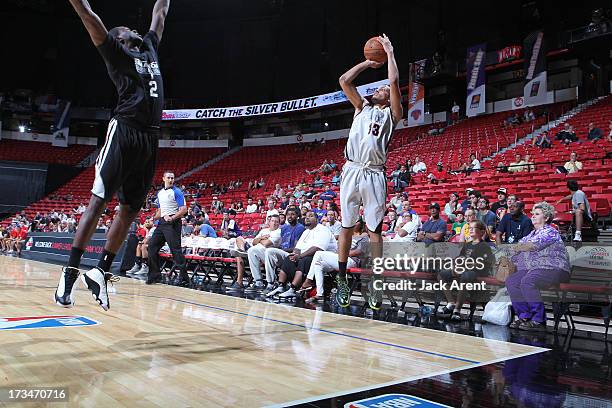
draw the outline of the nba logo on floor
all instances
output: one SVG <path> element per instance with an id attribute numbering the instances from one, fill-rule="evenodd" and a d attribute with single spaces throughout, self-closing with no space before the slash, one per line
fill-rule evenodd
<path id="1" fill-rule="evenodd" d="M 16 317 L 0 318 L 0 330 L 38 329 L 45 328 L 53 328 L 72 327 L 96 325 L 100 323 L 82 316 L 76 316 L 72 315 L 68 316 L 60 315 L 62 316 L 45 316 L 23 317 Z"/>
<path id="2" fill-rule="evenodd" d="M 411 396 L 404 394 L 388 394 L 345 404 L 343 408 L 406 408 L 417 407 L 421 408 L 442 407 L 450 408 L 449 406 L 437 403 L 413 396 Z"/>

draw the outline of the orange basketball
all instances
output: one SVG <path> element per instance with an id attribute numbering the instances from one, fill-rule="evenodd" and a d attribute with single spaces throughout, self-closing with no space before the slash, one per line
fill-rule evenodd
<path id="1" fill-rule="evenodd" d="M 378 39 L 378 37 L 372 37 L 365 43 L 364 48 L 364 55 L 367 60 L 375 61 L 381 63 L 385 63 L 387 60 L 387 55 L 382 45 Z"/>

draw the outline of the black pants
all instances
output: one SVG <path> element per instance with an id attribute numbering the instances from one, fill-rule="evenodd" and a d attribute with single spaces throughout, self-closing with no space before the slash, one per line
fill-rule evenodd
<path id="1" fill-rule="evenodd" d="M 285 272 L 287 276 L 287 282 L 291 283 L 295 277 L 297 271 L 300 271 L 304 275 L 308 274 L 314 256 L 309 256 L 302 258 L 296 262 L 291 261 L 289 258 L 285 258 L 281 266 L 281 270 Z"/>
<path id="2" fill-rule="evenodd" d="M 185 257 L 181 250 L 181 223 L 180 219 L 170 223 L 162 219 L 153 233 L 148 244 L 149 258 L 149 276 L 156 277 L 161 275 L 160 268 L 159 251 L 166 241 L 172 253 L 174 263 L 179 269 L 181 279 L 187 276 Z"/>

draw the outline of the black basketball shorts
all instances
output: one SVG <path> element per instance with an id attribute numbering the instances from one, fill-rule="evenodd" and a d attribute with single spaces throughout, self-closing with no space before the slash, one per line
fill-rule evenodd
<path id="1" fill-rule="evenodd" d="M 100 152 L 95 164 L 95 179 L 91 192 L 96 196 L 108 202 L 112 200 L 116 192 L 121 204 L 129 205 L 132 210 L 140 211 L 151 185 L 156 165 L 159 131 L 143 131 L 132 127 L 113 118 L 109 124 L 105 143 Z"/>

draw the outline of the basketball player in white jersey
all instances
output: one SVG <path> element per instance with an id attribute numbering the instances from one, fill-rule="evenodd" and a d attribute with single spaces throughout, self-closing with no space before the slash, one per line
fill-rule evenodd
<path id="1" fill-rule="evenodd" d="M 340 190 L 340 200 L 342 216 L 342 229 L 339 239 L 338 255 L 339 261 L 339 272 L 337 276 L 337 301 L 340 306 L 347 307 L 350 302 L 350 291 L 346 276 L 347 262 L 354 226 L 359 218 L 360 204 L 364 207 L 364 220 L 368 229 L 372 246 L 372 257 L 382 257 L 382 226 L 385 210 L 387 188 L 385 170 L 384 166 L 387 159 L 387 149 L 391 140 L 393 130 L 402 117 L 401 95 L 399 85 L 399 75 L 392 44 L 387 36 L 378 37 L 387 55 L 389 85 L 378 88 L 369 101 L 363 98 L 358 92 L 353 82 L 358 75 L 368 68 L 379 68 L 384 64 L 369 60 L 364 61 L 352 68 L 340 77 L 339 82 L 344 92 L 355 108 L 354 118 L 344 153 L 347 161 L 343 168 Z M 379 309 L 382 303 L 382 291 L 376 291 L 370 286 L 369 306 L 374 309 Z"/>

